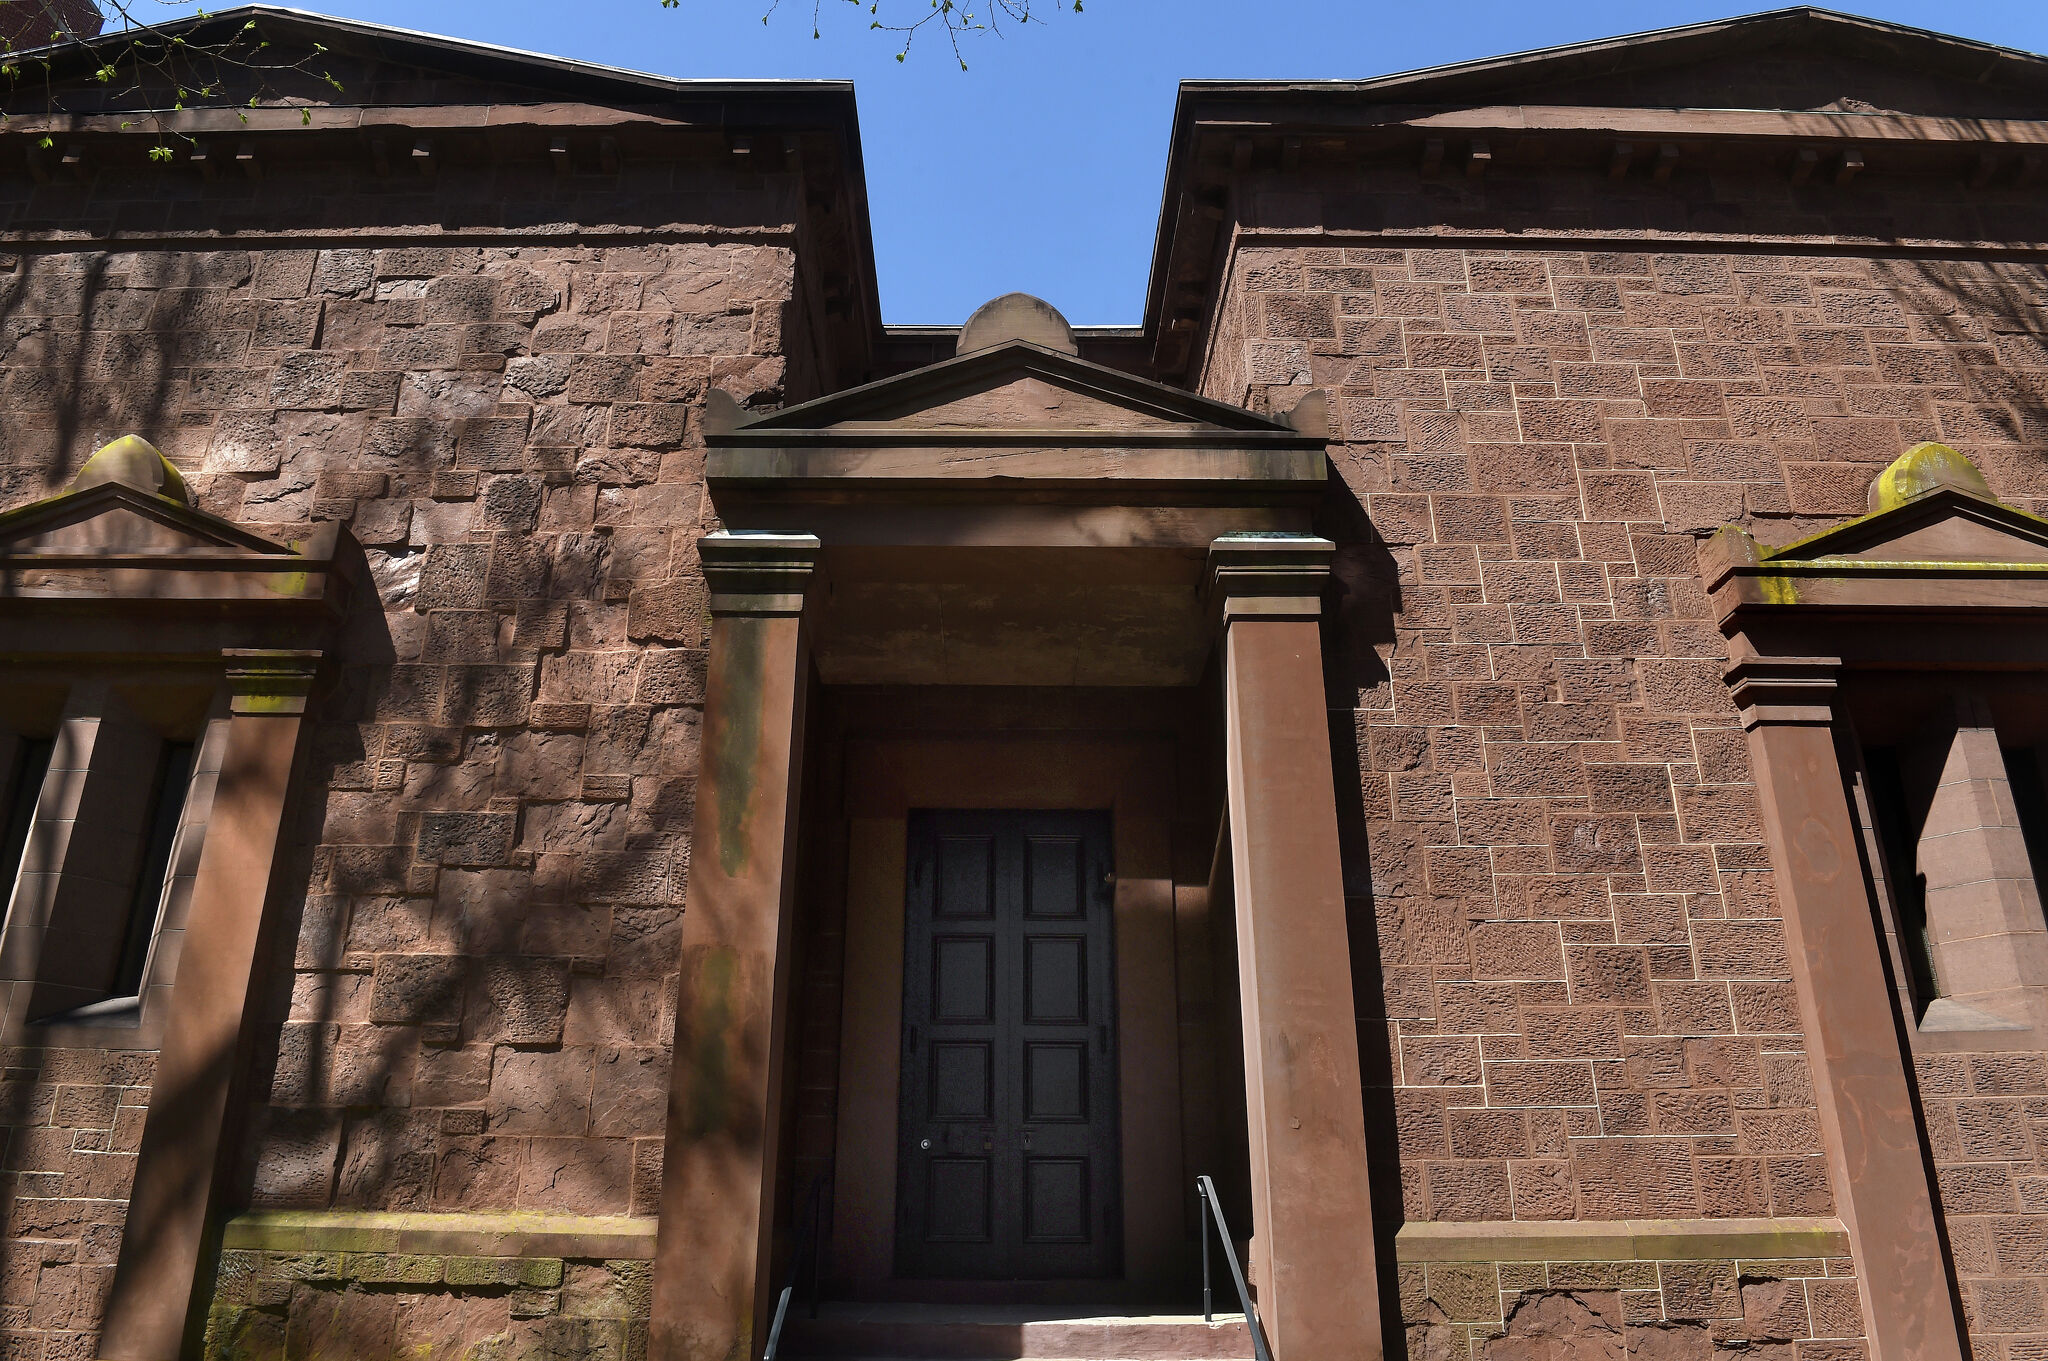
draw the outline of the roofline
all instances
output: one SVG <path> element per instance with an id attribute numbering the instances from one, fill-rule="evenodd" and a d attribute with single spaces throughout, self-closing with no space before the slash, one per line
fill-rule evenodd
<path id="1" fill-rule="evenodd" d="M 161 24 L 108 31 L 94 37 L 32 49 L 59 70 L 97 60 L 99 53 L 147 34 L 186 36 L 202 32 L 233 33 L 253 21 L 286 33 L 296 30 L 314 42 L 343 36 L 375 49 L 395 50 L 418 64 L 464 75 L 535 87 L 537 99 L 619 103 L 628 107 L 672 103 L 711 107 L 706 122 L 838 134 L 839 168 L 852 219 L 848 229 L 858 290 L 867 298 L 868 365 L 884 339 L 879 284 L 855 86 L 851 79 L 715 79 L 670 77 L 283 6 L 255 3 L 202 14 L 187 14 Z"/>
<path id="2" fill-rule="evenodd" d="M 678 95 L 777 93 L 855 94 L 851 79 L 789 78 L 726 79 L 672 77 L 506 46 L 278 5 L 255 3 L 170 19 L 160 24 L 107 30 L 94 37 L 22 50 L 21 56 L 51 56 L 125 42 L 147 33 L 185 34 L 200 28 L 236 29 L 249 20 L 267 18 L 344 31 L 358 37 L 378 41 L 396 41 L 459 57 L 541 68 L 554 72 Z"/>
<path id="3" fill-rule="evenodd" d="M 1408 89 L 1608 52 L 1620 52 L 1658 42 L 1694 40 L 1778 24 L 1822 22 L 1866 30 L 1872 34 L 1934 43 L 1963 52 L 1981 54 L 1986 59 L 1980 76 L 2005 63 L 2036 68 L 2048 83 L 2048 56 L 1898 23 L 1849 14 L 1820 6 L 1796 5 L 1727 18 L 1528 50 L 1365 78 L 1247 80 L 1224 78 L 1184 79 L 1178 85 L 1147 282 L 1141 328 L 1149 346 L 1157 344 L 1165 321 L 1164 296 L 1176 214 L 1176 188 L 1182 181 L 1188 157 L 1194 106 L 1205 100 L 1222 97 L 1280 102 L 1294 98 L 1331 95 L 1384 96 Z"/>
<path id="4" fill-rule="evenodd" d="M 1346 91 L 1366 93 L 1455 76 L 1472 75 L 1551 60 L 1639 46 L 1650 40 L 1677 40 L 1798 19 L 1840 23 L 1889 35 L 1932 41 L 1948 47 L 1979 52 L 1999 62 L 2013 58 L 2040 63 L 2048 73 L 2048 56 L 1937 31 L 1815 6 L 1801 5 L 1694 23 L 1425 67 L 1379 76 L 1359 78 L 1245 80 L 1229 78 L 1192 78 L 1178 83 L 1182 95 L 1220 93 L 1239 94 Z"/>

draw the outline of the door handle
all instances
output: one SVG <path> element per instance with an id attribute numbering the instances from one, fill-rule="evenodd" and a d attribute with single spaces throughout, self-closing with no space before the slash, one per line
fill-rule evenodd
<path id="1" fill-rule="evenodd" d="M 1026 1130 L 1023 1135 L 1023 1147 L 1026 1152 L 1031 1151 L 1033 1147 L 1032 1135 L 1030 1131 Z"/>
<path id="2" fill-rule="evenodd" d="M 929 1151 L 932 1147 L 930 1138 L 927 1137 L 920 1140 L 919 1148 L 923 1151 Z"/>

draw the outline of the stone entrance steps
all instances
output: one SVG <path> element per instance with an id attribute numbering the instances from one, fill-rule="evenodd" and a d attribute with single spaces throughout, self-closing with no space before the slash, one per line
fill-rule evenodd
<path id="1" fill-rule="evenodd" d="M 1243 1315 L 1218 1313 L 1210 1324 L 1199 1315 L 1121 1315 L 1070 1307 L 827 1304 L 814 1321 L 799 1307 L 785 1324 L 781 1354 L 788 1361 L 1162 1361 L 1249 1361 L 1254 1352 Z"/>

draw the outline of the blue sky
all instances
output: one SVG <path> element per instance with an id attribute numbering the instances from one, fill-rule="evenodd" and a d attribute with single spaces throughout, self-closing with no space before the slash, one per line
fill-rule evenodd
<path id="1" fill-rule="evenodd" d="M 1362 77 L 1722 17 L 1770 6 L 1741 0 L 1117 0 L 1090 0 L 1077 16 L 1068 0 L 1043 0 L 1047 21 L 1019 34 L 970 43 L 964 74 L 939 41 L 922 37 L 901 66 L 886 35 L 868 32 L 866 2 L 819 0 L 821 40 L 812 39 L 812 0 L 785 0 L 764 26 L 769 0 L 683 0 L 671 11 L 644 0 L 282 0 L 347 16 L 676 76 L 851 78 L 856 82 L 885 320 L 891 323 L 959 323 L 981 300 L 1014 289 L 1040 294 L 1081 324 L 1140 321 L 1177 80 L 1189 77 L 1286 78 Z M 1857 13 L 2038 52 L 2048 51 L 2048 7 L 2039 0 L 1863 0 Z M 881 0 L 883 11 L 916 12 L 927 0 Z"/>

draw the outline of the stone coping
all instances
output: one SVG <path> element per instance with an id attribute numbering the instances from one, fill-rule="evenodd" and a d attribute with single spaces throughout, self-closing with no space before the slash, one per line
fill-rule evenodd
<path id="1" fill-rule="evenodd" d="M 532 1212 L 432 1213 L 341 1211 L 252 1211 L 234 1217 L 224 1226 L 223 1249 L 244 1251 L 390 1253 L 484 1257 L 565 1258 L 617 1260 L 652 1260 L 657 1221 L 649 1217 L 560 1215 Z"/>
<path id="2" fill-rule="evenodd" d="M 1395 1237 L 1398 1260 L 1403 1263 L 1533 1261 L 1639 1261 L 1808 1258 L 1849 1256 L 1850 1248 L 1846 1229 L 1838 1218 L 1789 1218 L 1673 1219 L 1668 1220 L 1412 1222 L 1402 1226 Z"/>

